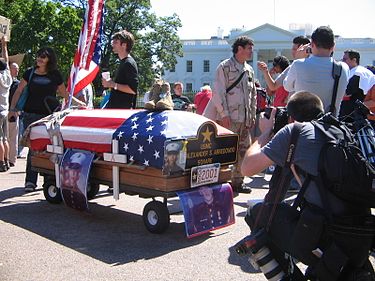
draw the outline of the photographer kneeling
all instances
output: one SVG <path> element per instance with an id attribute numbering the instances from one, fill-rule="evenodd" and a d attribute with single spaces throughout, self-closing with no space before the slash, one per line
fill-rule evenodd
<path id="1" fill-rule="evenodd" d="M 372 280 L 372 267 L 368 260 L 369 252 L 372 241 L 372 236 L 367 239 L 349 234 L 338 234 L 331 229 L 327 217 L 342 218 L 347 216 L 352 219 L 356 216 L 363 217 L 370 214 L 370 208 L 346 203 L 328 191 L 324 191 L 325 197 L 321 198 L 318 186 L 309 178 L 304 185 L 304 175 L 309 174 L 313 176 L 318 176 L 318 162 L 321 149 L 326 142 L 324 135 L 309 122 L 323 115 L 323 103 L 317 95 L 301 91 L 291 96 L 287 105 L 287 111 L 289 118 L 289 124 L 278 131 L 274 132 L 276 109 L 272 110 L 270 118 L 261 118 L 260 123 L 261 135 L 246 152 L 241 168 L 243 175 L 248 176 L 253 176 L 272 164 L 276 164 L 277 168 L 270 182 L 269 191 L 265 197 L 264 201 L 250 208 L 245 219 L 251 229 L 251 236 L 244 243 L 254 254 L 263 246 L 268 248 L 279 267 L 264 270 L 265 259 L 257 262 L 269 280 L 360 280 Z M 300 193 L 296 200 L 297 205 L 291 206 L 282 201 L 293 177 L 299 182 L 302 187 Z M 305 277 L 294 264 L 292 257 L 309 266 Z M 281 278 L 272 279 L 277 270 L 281 271 Z M 360 274 L 365 279 L 358 279 Z M 322 206 L 329 206 L 329 210 Z M 299 126 L 299 130 L 294 129 Z M 263 245 L 253 245 L 258 243 Z"/>

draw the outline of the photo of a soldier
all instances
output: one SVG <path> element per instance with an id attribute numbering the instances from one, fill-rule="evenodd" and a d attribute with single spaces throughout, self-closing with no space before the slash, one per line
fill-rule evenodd
<path id="1" fill-rule="evenodd" d="M 183 173 L 184 169 L 180 166 L 178 164 L 179 162 L 180 152 L 182 148 L 182 144 L 179 142 L 171 142 L 165 145 L 165 157 L 163 169 L 163 174 L 166 175 L 180 175 Z"/>
<path id="2" fill-rule="evenodd" d="M 89 156 L 82 152 L 76 152 L 69 150 L 65 154 L 62 162 L 60 168 L 60 176 L 61 190 L 64 201 L 66 204 L 68 206 L 78 210 L 84 210 L 88 209 L 87 196 L 86 197 L 87 187 L 87 182 L 88 172 L 91 160 Z"/>
<path id="3" fill-rule="evenodd" d="M 234 223 L 233 194 L 232 190 L 229 184 L 219 184 L 212 186 L 202 186 L 193 191 L 186 192 L 183 196 L 179 195 L 184 209 L 185 222 L 187 235 L 189 237 L 193 237 Z"/>

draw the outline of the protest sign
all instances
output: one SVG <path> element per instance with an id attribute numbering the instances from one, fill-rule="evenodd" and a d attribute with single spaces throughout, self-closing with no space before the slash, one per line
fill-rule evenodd
<path id="1" fill-rule="evenodd" d="M 8 39 L 7 41 L 11 40 L 10 39 L 10 32 L 11 28 L 10 23 L 10 19 L 6 18 L 7 17 L 0 16 L 0 38 L 1 38 L 5 35 L 6 35 Z"/>

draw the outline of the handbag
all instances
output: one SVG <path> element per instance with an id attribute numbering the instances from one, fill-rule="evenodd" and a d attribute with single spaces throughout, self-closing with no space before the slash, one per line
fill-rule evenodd
<path id="1" fill-rule="evenodd" d="M 33 66 L 31 73 L 30 72 L 28 83 L 23 90 L 19 98 L 15 107 L 17 111 L 23 111 L 25 104 L 29 94 L 29 86 L 28 86 L 31 80 L 35 70 Z"/>

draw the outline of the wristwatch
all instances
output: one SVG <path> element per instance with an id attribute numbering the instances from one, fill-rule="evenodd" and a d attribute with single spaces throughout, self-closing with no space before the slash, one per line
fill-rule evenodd
<path id="1" fill-rule="evenodd" d="M 118 88 L 117 86 L 119 85 L 116 83 L 115 82 L 114 89 L 115 90 L 119 89 Z"/>

